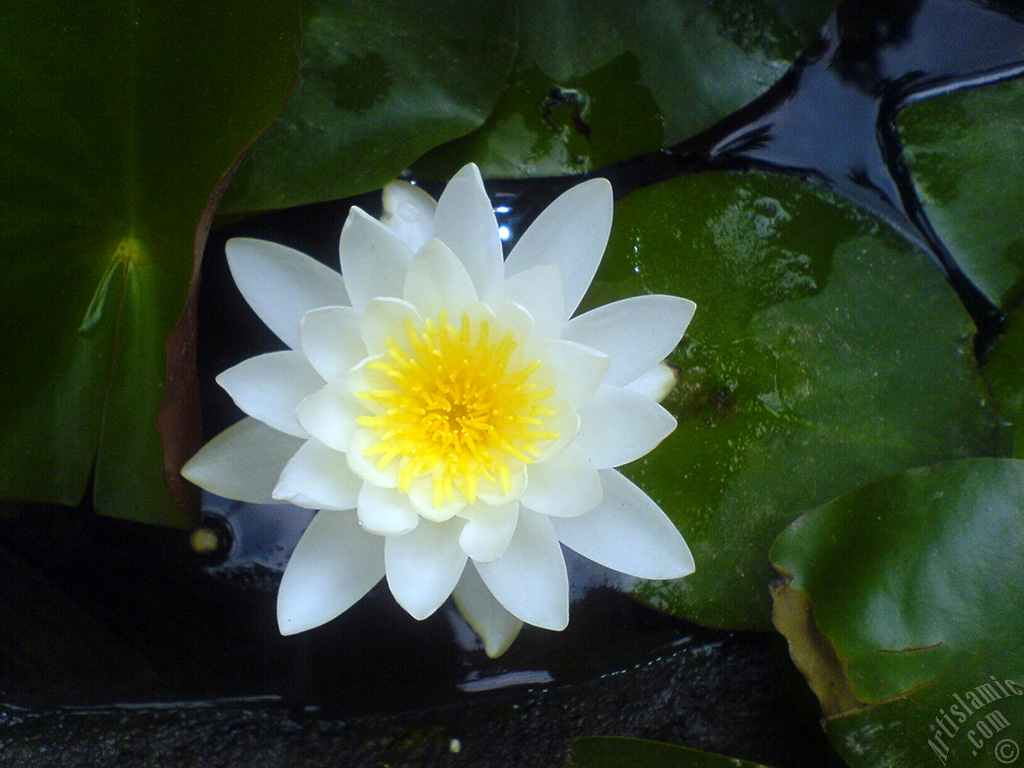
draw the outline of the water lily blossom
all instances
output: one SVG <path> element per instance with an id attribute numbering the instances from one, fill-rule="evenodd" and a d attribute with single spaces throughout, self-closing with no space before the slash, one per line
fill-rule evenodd
<path id="1" fill-rule="evenodd" d="M 694 571 L 692 556 L 677 529 L 647 495 L 615 469 L 650 452 L 675 428 L 675 420 L 653 397 L 666 391 L 664 359 L 679 342 L 694 312 L 692 301 L 665 295 L 638 295 L 572 317 L 593 278 L 607 243 L 612 217 L 611 186 L 603 179 L 588 180 L 564 193 L 540 215 L 504 260 L 496 220 L 477 167 L 469 164 L 453 177 L 438 201 L 404 181 L 384 188 L 384 214 L 379 221 L 354 207 L 339 240 L 341 274 L 300 253 L 270 242 L 238 238 L 227 243 L 229 266 L 243 297 L 290 349 L 249 358 L 217 378 L 248 417 L 212 440 L 182 470 L 187 478 L 213 493 L 250 502 L 288 502 L 318 511 L 287 565 L 278 594 L 278 620 L 285 635 L 306 630 L 335 618 L 384 578 L 398 603 L 418 620 L 433 614 L 450 595 L 492 656 L 505 651 L 524 622 L 558 631 L 568 623 L 569 599 L 563 545 L 610 569 L 649 579 L 677 579 Z"/>

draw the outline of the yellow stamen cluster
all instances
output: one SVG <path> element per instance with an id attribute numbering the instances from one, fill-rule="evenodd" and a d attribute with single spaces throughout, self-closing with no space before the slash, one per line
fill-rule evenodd
<path id="1" fill-rule="evenodd" d="M 457 489 L 469 504 L 476 502 L 480 480 L 497 485 L 507 494 L 511 486 L 511 460 L 529 465 L 540 452 L 536 443 L 558 438 L 557 432 L 543 430 L 543 417 L 556 413 L 545 401 L 553 394 L 553 388 L 540 389 L 533 380 L 541 361 L 513 363 L 517 342 L 511 332 L 492 340 L 492 327 L 486 318 L 474 323 L 464 314 L 458 329 L 448 323 L 447 312 L 441 312 L 438 321 L 427 320 L 419 330 L 411 320 L 406 322 L 404 344 L 388 336 L 387 354 L 367 367 L 386 375 L 391 387 L 357 393 L 358 398 L 384 407 L 379 414 L 359 418 L 358 423 L 377 432 L 380 441 L 363 452 L 366 456 L 380 456 L 379 470 L 398 461 L 398 489 L 407 494 L 414 479 L 428 475 L 433 478 L 433 504 L 436 509 L 454 498 Z"/>

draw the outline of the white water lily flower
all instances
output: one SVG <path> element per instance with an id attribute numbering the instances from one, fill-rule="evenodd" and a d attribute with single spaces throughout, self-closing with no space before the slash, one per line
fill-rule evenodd
<path id="1" fill-rule="evenodd" d="M 560 543 L 611 569 L 647 579 L 679 578 L 694 571 L 692 556 L 677 529 L 650 498 L 614 468 L 646 455 L 675 428 L 675 419 L 651 397 L 667 386 L 663 360 L 679 342 L 695 309 L 691 301 L 661 294 L 632 297 L 571 317 L 591 282 L 606 246 L 612 215 L 611 185 L 601 178 L 566 191 L 537 218 L 504 262 L 496 220 L 476 165 L 458 172 L 437 202 L 415 186 L 395 181 L 384 188 L 384 215 L 380 221 L 353 207 L 340 239 L 341 274 L 292 249 L 264 241 L 237 238 L 226 245 L 229 264 L 237 285 L 256 313 L 291 349 L 253 357 L 219 375 L 218 381 L 249 416 L 208 443 L 182 470 L 187 478 L 215 494 L 251 502 L 287 502 L 319 510 L 286 566 L 278 597 L 278 624 L 285 635 L 306 630 L 339 616 L 385 576 L 396 601 L 418 620 L 431 614 L 451 595 L 492 656 L 505 651 L 524 622 L 558 631 L 568 622 L 568 581 Z"/>

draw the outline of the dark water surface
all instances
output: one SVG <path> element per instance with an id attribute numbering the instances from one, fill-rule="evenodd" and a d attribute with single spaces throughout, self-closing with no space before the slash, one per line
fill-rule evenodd
<path id="1" fill-rule="evenodd" d="M 207 757 L 224 748 L 213 741 L 234 733 L 247 747 L 224 764 L 244 764 L 320 744 L 304 764 L 533 765 L 557 763 L 566 736 L 596 733 L 643 735 L 792 767 L 842 765 L 819 733 L 816 709 L 776 637 L 709 631 L 652 611 L 606 585 L 610 575 L 569 554 L 570 567 L 580 583 L 568 630 L 558 634 L 528 627 L 502 659 L 488 660 L 456 614 L 447 608 L 419 623 L 397 607 L 383 583 L 353 608 L 323 628 L 285 639 L 278 634 L 274 610 L 277 575 L 311 513 L 283 506 L 264 508 L 210 501 L 208 522 L 222 537 L 223 551 L 204 559 L 191 552 L 183 535 L 59 509 L 41 509 L 0 521 L 0 649 L 0 756 L 0 765 L 79 765 L 83 755 L 112 754 L 123 732 L 142 745 L 134 765 L 160 765 L 160 749 L 173 749 L 189 765 L 187 744 L 205 744 Z M 961 0 L 845 2 L 801 62 L 764 96 L 685 144 L 604 170 L 620 197 L 646 184 L 705 169 L 766 167 L 827 185 L 884 218 L 934 258 L 986 334 L 997 332 L 1001 316 L 963 277 L 923 215 L 902 160 L 893 116 L 901 106 L 929 95 L 1024 73 L 1024 11 L 1023 4 Z M 204 267 L 200 348 L 207 439 L 241 416 L 212 380 L 216 373 L 249 356 L 281 346 L 237 296 L 222 256 L 226 238 L 242 235 L 279 241 L 335 265 L 341 224 L 351 203 L 379 214 L 379 193 L 277 213 L 219 229 L 211 235 Z M 510 243 L 556 195 L 579 179 L 488 183 Z M 451 753 L 453 737 L 467 749 Z"/>

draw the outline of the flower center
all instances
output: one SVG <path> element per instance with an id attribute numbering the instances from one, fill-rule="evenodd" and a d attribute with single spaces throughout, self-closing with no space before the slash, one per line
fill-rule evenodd
<path id="1" fill-rule="evenodd" d="M 405 344 L 387 336 L 388 353 L 367 366 L 385 375 L 392 387 L 355 393 L 362 400 L 379 404 L 383 409 L 375 415 L 359 417 L 358 423 L 375 431 L 380 441 L 363 452 L 366 456 L 381 456 L 377 467 L 382 470 L 394 461 L 398 462 L 398 489 L 407 494 L 414 479 L 430 475 L 433 480 L 433 506 L 439 508 L 459 490 L 469 504 L 475 503 L 481 480 L 510 493 L 513 461 L 529 465 L 540 452 L 537 442 L 556 439 L 559 433 L 543 429 L 544 419 L 556 413 L 545 401 L 555 392 L 552 388 L 541 389 L 535 379 L 542 362 L 538 360 L 523 362 L 514 356 L 518 343 L 510 332 L 492 340 L 492 328 L 487 318 L 474 322 L 464 313 L 458 329 L 448 323 L 447 313 L 442 311 L 437 322 L 428 319 L 419 330 L 411 320 L 405 321 Z"/>

